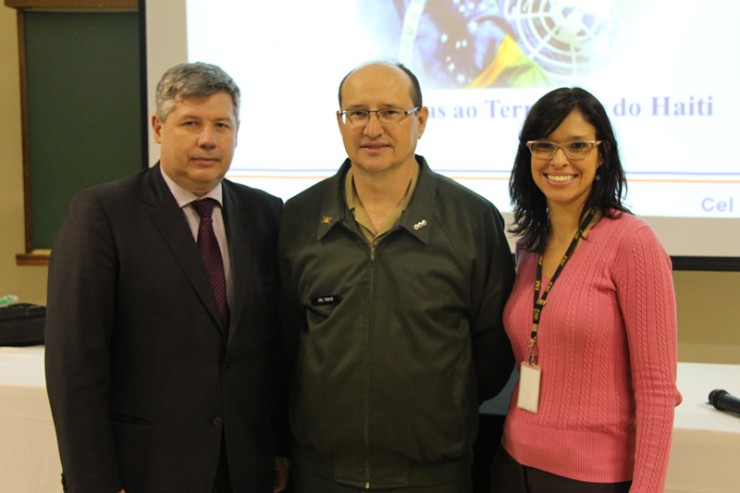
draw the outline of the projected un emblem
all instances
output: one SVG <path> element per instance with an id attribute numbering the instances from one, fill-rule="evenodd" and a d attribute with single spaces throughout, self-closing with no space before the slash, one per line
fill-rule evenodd
<path id="1" fill-rule="evenodd" d="M 399 59 L 415 68 L 422 74 L 425 84 L 435 87 L 523 87 L 542 86 L 594 72 L 606 62 L 619 34 L 620 16 L 615 0 L 407 0 L 403 2 L 404 14 Z"/>
<path id="2" fill-rule="evenodd" d="M 613 1 L 585 0 L 578 1 L 558 0 L 523 1 L 509 0 L 504 2 L 504 14 L 516 35 L 523 52 L 546 72 L 558 78 L 582 75 L 596 70 L 608 57 L 619 30 L 619 13 Z"/>

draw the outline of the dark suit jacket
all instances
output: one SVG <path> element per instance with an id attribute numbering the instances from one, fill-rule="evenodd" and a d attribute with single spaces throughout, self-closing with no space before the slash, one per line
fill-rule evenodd
<path id="1" fill-rule="evenodd" d="M 185 218 L 156 166 L 126 179 L 83 191 L 73 199 L 50 256 L 46 331 L 46 380 L 68 492 L 106 493 L 126 488 L 127 493 L 210 492 L 216 472 L 223 435 L 235 492 L 272 492 L 275 450 L 272 428 L 275 388 L 282 388 L 275 378 L 280 351 L 276 316 L 276 240 L 282 201 L 266 193 L 223 180 L 224 217 L 230 252 L 234 290 L 229 331 L 221 327 L 215 302 L 199 253 Z"/>

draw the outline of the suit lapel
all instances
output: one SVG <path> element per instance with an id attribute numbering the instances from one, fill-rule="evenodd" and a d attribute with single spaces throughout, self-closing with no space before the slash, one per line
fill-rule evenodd
<path id="1" fill-rule="evenodd" d="M 198 249 L 183 213 L 166 185 L 157 165 L 148 172 L 145 179 L 147 195 L 145 200 L 153 206 L 149 216 L 162 236 L 169 249 L 190 282 L 199 299 L 209 313 L 216 327 L 223 333 L 215 300 Z"/>
<path id="2" fill-rule="evenodd" d="M 225 227 L 227 232 L 229 253 L 231 264 L 231 273 L 233 290 L 232 297 L 232 304 L 229 335 L 229 342 L 233 339 L 236 328 L 240 326 L 240 319 L 244 310 L 235 308 L 245 306 L 247 294 L 247 279 L 249 279 L 250 261 L 252 254 L 249 250 L 248 223 L 247 211 L 242 209 L 242 204 L 237 200 L 229 182 L 225 180 L 222 183 L 224 206 L 223 210 Z"/>

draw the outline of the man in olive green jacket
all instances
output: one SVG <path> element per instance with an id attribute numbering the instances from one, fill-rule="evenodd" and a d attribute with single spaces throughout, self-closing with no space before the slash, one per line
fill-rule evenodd
<path id="1" fill-rule="evenodd" d="M 413 152 L 429 117 L 415 76 L 401 64 L 371 63 L 350 72 L 340 85 L 337 121 L 349 157 L 336 174 L 286 202 L 279 244 L 281 279 L 288 306 L 288 338 L 293 341 L 296 358 L 290 420 L 295 439 L 293 475 L 297 492 L 343 493 L 366 489 L 394 489 L 446 493 L 471 492 L 471 448 L 476 435 L 479 403 L 498 394 L 510 375 L 514 361 L 502 324 L 502 311 L 515 274 L 501 215 L 490 202 L 453 181 L 432 172 L 423 158 Z"/>

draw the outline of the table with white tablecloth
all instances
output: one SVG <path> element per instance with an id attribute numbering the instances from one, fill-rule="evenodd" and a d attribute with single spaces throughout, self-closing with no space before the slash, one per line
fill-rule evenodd
<path id="1" fill-rule="evenodd" d="M 46 393 L 43 361 L 44 353 L 44 346 L 20 347 L 0 347 L 0 493 L 57 493 L 61 491 L 61 465 L 59 460 L 51 414 Z"/>
<path id="2" fill-rule="evenodd" d="M 665 493 L 740 493 L 740 417 L 717 410 L 707 403 L 708 393 L 717 387 L 740 397 L 740 365 L 678 363 L 678 385 L 683 397 L 683 403 L 677 407 Z M 46 392 L 43 366 L 44 346 L 22 348 L 0 347 L 0 493 L 57 493 L 61 491 L 60 478 L 61 468 L 56 447 L 54 431 Z"/>
<path id="3" fill-rule="evenodd" d="M 669 466 L 666 482 L 665 493 L 740 493 L 740 416 L 717 410 L 707 402 L 709 393 L 714 389 L 723 389 L 740 398 L 740 365 L 691 363 L 679 363 L 677 383 L 684 400 L 676 410 Z"/>

